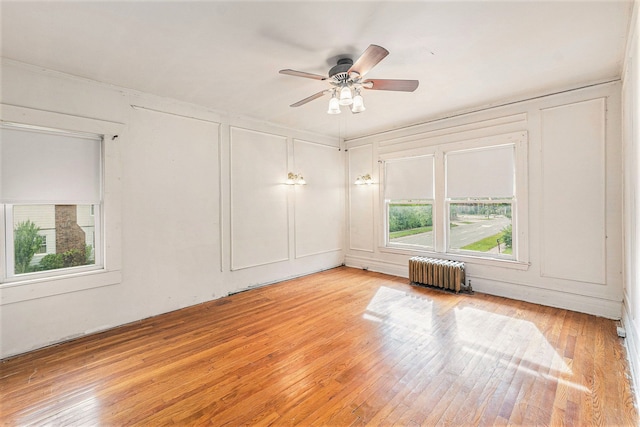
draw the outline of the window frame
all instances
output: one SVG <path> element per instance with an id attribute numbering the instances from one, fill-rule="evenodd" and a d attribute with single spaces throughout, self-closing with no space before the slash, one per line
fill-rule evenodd
<path id="1" fill-rule="evenodd" d="M 53 277 L 73 273 L 102 269 L 102 248 L 95 247 L 94 264 L 88 265 L 25 273 L 15 274 L 15 249 L 14 230 L 15 226 L 13 212 L 14 206 L 53 206 L 62 204 L 66 205 L 85 206 L 90 205 L 92 212 L 97 205 L 98 213 L 103 202 L 104 184 L 103 174 L 104 168 L 104 135 L 86 132 L 71 131 L 58 128 L 45 127 L 29 124 L 9 122 L 2 119 L 0 123 L 4 128 L 19 132 L 36 133 L 41 137 L 48 134 L 54 140 L 61 137 L 70 140 L 76 138 L 87 139 L 99 144 L 97 152 L 98 157 L 96 167 L 91 169 L 97 176 L 97 194 L 91 203 L 71 197 L 65 193 L 62 200 L 50 200 L 46 201 L 36 200 L 28 200 L 11 203 L 2 203 L 5 211 L 6 222 L 1 225 L 5 228 L 4 250 L 5 254 L 4 260 L 6 267 L 4 273 L 0 278 L 0 283 L 12 282 L 32 279 Z M 93 216 L 94 224 L 94 230 L 97 230 L 96 237 L 98 242 L 102 241 L 101 237 L 104 231 L 101 227 L 102 219 L 98 216 Z"/>
<path id="2" fill-rule="evenodd" d="M 6 260 L 6 230 L 7 218 L 5 204 L 0 205 L 0 257 L 3 261 L 0 265 L 0 306 L 13 303 L 122 283 L 122 241 L 121 230 L 122 170 L 120 156 L 120 142 L 126 126 L 121 123 L 68 114 L 47 111 L 5 104 L 0 104 L 0 121 L 17 124 L 63 130 L 71 132 L 101 135 L 103 140 L 102 149 L 102 238 L 101 245 L 103 263 L 102 268 L 80 272 L 64 270 L 66 274 L 42 277 L 22 277 L 18 280 L 7 281 Z"/>
<path id="3" fill-rule="evenodd" d="M 529 210 L 528 205 L 528 131 L 516 131 L 507 133 L 450 141 L 439 139 L 434 143 L 428 140 L 414 139 L 402 145 L 405 149 L 396 151 L 386 149 L 378 157 L 380 183 L 379 196 L 381 217 L 378 223 L 379 235 L 378 252 L 391 254 L 431 256 L 486 265 L 507 267 L 519 270 L 529 269 L 529 251 L 527 243 Z M 515 175 L 514 197 L 507 202 L 512 202 L 512 218 L 513 258 L 490 257 L 474 251 L 448 251 L 449 239 L 449 201 L 446 197 L 446 171 L 445 154 L 449 152 L 487 148 L 509 144 L 513 144 L 515 148 L 515 157 L 514 161 Z M 435 190 L 433 204 L 434 250 L 421 250 L 414 248 L 405 248 L 389 245 L 387 239 L 388 232 L 387 205 L 384 194 L 385 170 L 385 161 L 423 155 L 434 155 L 435 162 L 434 169 Z"/>

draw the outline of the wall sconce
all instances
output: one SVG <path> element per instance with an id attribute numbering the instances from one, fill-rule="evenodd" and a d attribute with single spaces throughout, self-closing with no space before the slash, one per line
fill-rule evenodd
<path id="1" fill-rule="evenodd" d="M 305 180 L 301 174 L 295 174 L 291 172 L 289 172 L 285 184 L 290 185 L 306 185 L 306 181 Z"/>
<path id="2" fill-rule="evenodd" d="M 371 185 L 373 182 L 373 180 L 370 174 L 366 174 L 356 178 L 355 184 L 358 185 Z"/>

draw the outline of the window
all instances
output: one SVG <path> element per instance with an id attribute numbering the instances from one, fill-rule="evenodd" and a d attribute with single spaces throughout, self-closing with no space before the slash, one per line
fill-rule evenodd
<path id="1" fill-rule="evenodd" d="M 5 233 L 6 280 L 62 274 L 66 272 L 101 268 L 102 258 L 100 246 L 101 167 L 102 139 L 97 135 L 78 134 L 49 129 L 7 124 L 3 123 L 0 132 L 1 173 L 0 198 L 5 215 Z"/>
<path id="2" fill-rule="evenodd" d="M 387 226 L 386 242 L 389 246 L 432 249 L 434 245 L 433 218 L 433 185 L 434 159 L 432 155 L 391 160 L 385 163 L 385 198 Z"/>
<path id="3" fill-rule="evenodd" d="M 36 254 L 46 254 L 47 252 L 47 237 L 48 236 L 39 234 L 40 239 L 40 246 L 36 252 Z"/>
<path id="4" fill-rule="evenodd" d="M 519 206 L 517 195 L 526 191 L 526 132 L 515 133 L 413 149 L 405 152 L 382 154 L 384 188 L 381 192 L 384 202 L 384 247 L 392 249 L 408 250 L 449 254 L 452 258 L 470 256 L 481 258 L 516 261 L 525 266 L 527 259 L 526 247 L 518 247 L 517 226 L 523 227 L 527 220 L 526 196 Z"/>
<path id="5" fill-rule="evenodd" d="M 515 201 L 515 171 L 514 167 L 515 149 L 513 143 L 508 145 L 488 147 L 477 149 L 447 152 L 445 156 L 446 174 L 446 202 L 449 227 L 447 251 L 490 256 L 496 258 L 513 258 L 512 223 Z"/>

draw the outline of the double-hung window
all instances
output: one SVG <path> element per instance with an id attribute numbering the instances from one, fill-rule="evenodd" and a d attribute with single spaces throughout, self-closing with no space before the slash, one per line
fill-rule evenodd
<path id="1" fill-rule="evenodd" d="M 527 248 L 519 238 L 527 229 L 527 132 L 514 132 L 505 134 L 460 141 L 418 146 L 418 141 L 406 151 L 384 153 L 380 158 L 383 186 L 380 193 L 384 201 L 383 226 L 384 246 L 393 252 L 397 250 L 429 253 L 429 256 L 447 255 L 454 259 L 474 257 L 475 261 L 491 263 L 495 260 L 518 261 L 511 266 L 525 266 L 528 260 Z"/>
<path id="2" fill-rule="evenodd" d="M 515 144 L 507 144 L 445 153 L 446 181 L 446 198 L 445 203 L 448 219 L 447 252 L 487 256 L 495 258 L 515 258 L 513 251 L 513 214 L 515 210 Z"/>
<path id="3" fill-rule="evenodd" d="M 395 159 L 385 162 L 385 180 L 384 195 L 387 224 L 386 244 L 391 247 L 400 247 L 424 249 L 434 249 L 433 215 L 434 183 L 434 155 L 425 155 L 415 157 Z"/>
<path id="4" fill-rule="evenodd" d="M 0 131 L 0 208 L 4 209 L 5 261 L 4 280 L 10 281 L 64 274 L 102 268 L 102 235 L 101 220 L 102 192 L 102 139 L 99 135 L 74 133 L 53 129 L 2 123 Z"/>

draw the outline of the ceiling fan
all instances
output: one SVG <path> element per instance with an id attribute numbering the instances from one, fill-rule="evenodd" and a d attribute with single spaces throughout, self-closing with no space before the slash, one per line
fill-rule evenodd
<path id="1" fill-rule="evenodd" d="M 279 70 L 279 73 L 289 75 L 327 81 L 331 87 L 301 100 L 291 105 L 291 107 L 298 107 L 327 94 L 332 95 L 329 105 L 328 114 L 340 114 L 340 105 L 351 106 L 352 113 L 359 113 L 365 110 L 361 89 L 412 92 L 418 87 L 419 80 L 379 79 L 369 79 L 363 80 L 364 76 L 376 65 L 389 54 L 388 50 L 380 46 L 371 44 L 355 62 L 349 57 L 338 59 L 337 64 L 329 70 L 327 77 L 321 75 L 288 69 Z"/>

